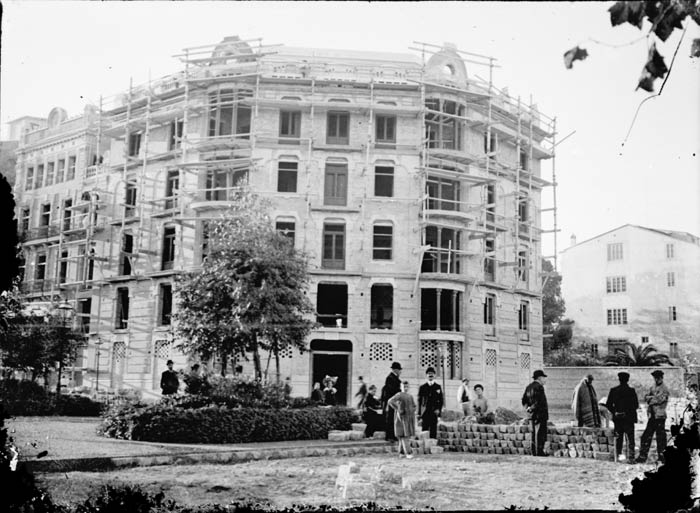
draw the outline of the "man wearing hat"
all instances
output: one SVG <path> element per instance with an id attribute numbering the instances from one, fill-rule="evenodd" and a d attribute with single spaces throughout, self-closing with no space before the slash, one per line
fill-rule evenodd
<path id="1" fill-rule="evenodd" d="M 645 400 L 648 406 L 648 418 L 647 425 L 641 437 L 641 444 L 639 456 L 636 461 L 640 463 L 646 462 L 647 457 L 651 444 L 654 433 L 656 433 L 658 461 L 663 462 L 664 458 L 663 454 L 667 443 L 665 428 L 666 418 L 666 408 L 669 396 L 669 391 L 663 382 L 664 373 L 660 370 L 655 370 L 651 374 L 656 382 L 645 396 Z"/>
<path id="2" fill-rule="evenodd" d="M 163 372 L 161 376 L 161 380 L 160 385 L 162 391 L 162 395 L 173 395 L 177 393 L 179 386 L 179 380 L 177 372 L 173 370 L 174 361 L 168 360 L 166 364 L 168 369 Z"/>
<path id="3" fill-rule="evenodd" d="M 420 386 L 418 394 L 418 413 L 421 420 L 421 426 L 423 431 L 428 430 L 430 433 L 430 438 L 437 438 L 437 426 L 439 417 L 444 403 L 442 390 L 440 385 L 434 379 L 436 373 L 434 367 L 428 367 L 426 371 L 427 382 Z"/>
<path id="4" fill-rule="evenodd" d="M 384 410 L 386 431 L 386 441 L 397 441 L 394 431 L 394 411 L 388 404 L 388 400 L 401 391 L 401 383 L 400 376 L 402 369 L 401 363 L 393 362 L 391 366 L 391 371 L 385 380 L 385 384 L 382 389 L 381 398 L 382 406 Z"/>
<path id="5" fill-rule="evenodd" d="M 522 399 L 522 403 L 529 415 L 531 420 L 532 434 L 531 451 L 532 455 L 541 456 L 547 456 L 544 451 L 544 446 L 547 435 L 548 406 L 544 388 L 547 376 L 543 371 L 538 369 L 533 373 L 533 382 L 527 386 Z"/>
<path id="6" fill-rule="evenodd" d="M 635 434 L 634 430 L 637 419 L 637 410 L 639 406 L 636 391 L 628 385 L 630 376 L 628 372 L 618 372 L 618 377 L 620 385 L 612 388 L 608 395 L 607 401 L 605 405 L 612 415 L 614 424 L 614 430 L 616 438 L 616 451 L 619 461 L 626 460 L 633 464 L 635 456 Z M 626 457 L 622 452 L 624 438 L 627 438 L 627 453 Z"/>

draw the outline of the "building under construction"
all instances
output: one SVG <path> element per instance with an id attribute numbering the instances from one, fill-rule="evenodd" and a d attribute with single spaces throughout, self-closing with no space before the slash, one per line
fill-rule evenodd
<path id="1" fill-rule="evenodd" d="M 381 386 L 392 361 L 400 361 L 407 379 L 423 379 L 425 368 L 435 366 L 447 389 L 447 407 L 456 407 L 455 390 L 464 376 L 484 385 L 488 398 L 500 405 L 514 405 L 542 358 L 541 293 L 541 238 L 556 233 L 556 210 L 540 208 L 543 189 L 556 184 L 541 177 L 541 161 L 554 158 L 555 121 L 491 83 L 496 60 L 445 46 L 418 43 L 407 54 L 292 48 L 230 37 L 215 45 L 187 49 L 175 57 L 183 64 L 179 72 L 144 85 L 134 85 L 71 120 L 58 108 L 52 111 L 43 128 L 25 133 L 18 148 L 16 194 L 26 265 L 22 290 L 36 305 L 68 300 L 86 334 L 87 346 L 72 372 L 73 383 L 108 389 L 135 387 L 147 394 L 159 394 L 159 377 L 169 357 L 182 369 L 190 360 L 178 351 L 170 316 L 178 308 L 172 285 L 177 274 L 201 267 L 207 253 L 207 223 L 228 209 L 234 191 L 243 185 L 273 201 L 273 222 L 310 257 L 311 295 L 321 327 L 311 333 L 307 352 L 287 350 L 281 354 L 282 376 L 291 376 L 294 395 L 306 395 L 326 374 L 338 376 L 339 401 L 350 403 L 359 376 Z"/>

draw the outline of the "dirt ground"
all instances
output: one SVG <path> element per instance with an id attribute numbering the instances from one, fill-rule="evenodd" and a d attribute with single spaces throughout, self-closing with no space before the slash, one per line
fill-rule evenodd
<path id="1" fill-rule="evenodd" d="M 374 455 L 347 457 L 322 457 L 259 461 L 240 464 L 144 467 L 105 473 L 83 473 L 77 472 L 39 475 L 40 482 L 49 489 L 56 500 L 63 502 L 85 500 L 95 486 L 119 483 L 138 484 L 151 491 L 163 490 L 168 498 L 190 505 L 213 503 L 227 504 L 233 501 L 256 501 L 278 507 L 286 507 L 297 504 L 345 506 L 373 500 L 382 505 L 418 509 L 455 510 L 502 510 L 512 505 L 528 508 L 622 510 L 617 498 L 620 492 L 629 493 L 632 479 L 650 469 L 651 465 L 629 465 L 585 459 L 541 458 L 518 456 L 447 453 L 421 456 L 411 460 L 399 459 L 394 455 Z M 361 478 L 367 478 L 381 466 L 383 475 L 393 476 L 392 482 L 383 482 L 373 488 L 350 486 L 346 500 L 335 487 L 338 465 L 352 462 L 359 466 Z M 401 478 L 407 478 L 414 482 L 412 490 L 402 488 Z"/>

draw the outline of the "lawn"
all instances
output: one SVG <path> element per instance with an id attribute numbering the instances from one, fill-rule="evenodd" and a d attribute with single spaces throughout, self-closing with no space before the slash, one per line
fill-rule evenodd
<path id="1" fill-rule="evenodd" d="M 163 466 L 139 468 L 103 473 L 68 473 L 39 475 L 40 482 L 50 490 L 55 499 L 61 502 L 81 500 L 88 496 L 92 487 L 118 483 L 138 484 L 151 491 L 164 491 L 167 497 L 188 505 L 242 501 L 268 502 L 279 508 L 297 504 L 346 506 L 369 500 L 388 506 L 400 505 L 405 508 L 447 510 L 500 510 L 511 505 L 530 508 L 623 510 L 617 500 L 620 492 L 629 493 L 631 479 L 649 469 L 651 465 L 635 466 L 585 459 L 541 458 L 518 456 L 445 453 L 400 460 L 394 455 L 374 455 L 347 457 L 322 457 L 259 461 L 230 465 Z M 334 486 L 339 465 L 352 461 L 359 466 L 361 475 L 367 478 L 382 467 L 383 482 L 374 487 L 376 494 L 373 498 L 366 488 L 350 488 L 348 498 L 344 500 Z M 402 488 L 402 477 L 414 481 L 412 490 Z"/>

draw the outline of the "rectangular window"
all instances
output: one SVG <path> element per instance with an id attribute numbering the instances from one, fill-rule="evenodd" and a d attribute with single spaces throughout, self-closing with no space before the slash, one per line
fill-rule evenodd
<path id="1" fill-rule="evenodd" d="M 166 226 L 164 229 L 162 259 L 162 270 L 169 270 L 173 268 L 175 257 L 175 246 L 176 230 L 174 226 Z"/>
<path id="2" fill-rule="evenodd" d="M 458 150 L 462 150 L 463 128 L 464 123 L 463 119 L 465 106 L 450 100 L 428 99 L 425 102 L 426 109 L 424 118 L 425 122 L 426 137 L 428 148 Z"/>
<path id="3" fill-rule="evenodd" d="M 672 358 L 679 358 L 679 346 L 677 342 L 670 342 L 669 345 L 669 357 Z"/>
<path id="4" fill-rule="evenodd" d="M 72 199 L 65 199 L 63 207 L 63 223 L 62 230 L 67 231 L 71 229 L 72 223 Z"/>
<path id="5" fill-rule="evenodd" d="M 282 235 L 288 238 L 291 242 L 292 246 L 294 245 L 295 241 L 295 222 L 291 221 L 277 221 L 275 227 L 278 232 Z"/>
<path id="6" fill-rule="evenodd" d="M 491 238 L 487 238 L 485 241 L 484 270 L 484 281 L 495 282 L 496 259 L 495 250 L 495 239 Z"/>
<path id="7" fill-rule="evenodd" d="M 178 207 L 179 174 L 179 170 L 169 170 L 166 179 L 166 186 L 164 207 L 167 211 Z"/>
<path id="8" fill-rule="evenodd" d="M 597 343 L 593 343 L 590 345 L 591 353 L 591 357 L 594 358 L 599 358 L 599 347 Z"/>
<path id="9" fill-rule="evenodd" d="M 30 208 L 26 207 L 21 209 L 21 233 L 25 233 L 29 230 L 31 217 L 31 213 Z"/>
<path id="10" fill-rule="evenodd" d="M 323 231 L 322 267 L 322 268 L 331 269 L 345 269 L 345 264 L 344 256 L 345 254 L 345 224 L 324 223 Z"/>
<path id="11" fill-rule="evenodd" d="M 46 276 L 47 255 L 45 253 L 41 253 L 36 256 L 35 276 L 35 280 L 40 281 L 45 280 Z"/>
<path id="12" fill-rule="evenodd" d="M 674 257 L 674 244 L 670 243 L 671 244 L 666 244 L 666 255 L 667 259 L 673 259 Z"/>
<path id="13" fill-rule="evenodd" d="M 420 328 L 422 331 L 429 330 L 452 331 L 453 332 L 460 331 L 460 321 L 461 313 L 462 293 L 454 290 L 444 289 L 423 288 L 421 291 L 421 323 Z"/>
<path id="14" fill-rule="evenodd" d="M 248 169 L 240 169 L 236 170 L 228 169 L 220 169 L 216 170 L 211 170 L 207 171 L 206 180 L 206 191 L 205 198 L 209 201 L 224 201 L 232 199 L 237 188 L 245 185 L 248 181 Z"/>
<path id="15" fill-rule="evenodd" d="M 607 261 L 623 260 L 623 243 L 612 243 L 607 245 Z"/>
<path id="16" fill-rule="evenodd" d="M 329 112 L 327 115 L 327 144 L 345 145 L 349 145 L 349 124 L 350 114 L 347 112 Z"/>
<path id="17" fill-rule="evenodd" d="M 171 324 L 172 306 L 172 284 L 161 284 L 159 298 L 160 296 L 160 307 L 159 324 L 163 326 Z"/>
<path id="18" fill-rule="evenodd" d="M 375 142 L 378 144 L 396 144 L 396 116 L 382 115 L 376 115 L 375 120 L 376 125 L 375 128 Z"/>
<path id="19" fill-rule="evenodd" d="M 392 260 L 393 235 L 393 225 L 383 225 L 377 224 L 373 226 L 373 259 L 378 260 Z"/>
<path id="20" fill-rule="evenodd" d="M 611 293 L 626 292 L 626 277 L 622 276 L 617 276 L 613 277 L 606 277 L 606 292 Z"/>
<path id="21" fill-rule="evenodd" d="M 170 123 L 169 134 L 168 150 L 170 151 L 181 148 L 182 141 L 183 135 L 184 121 L 181 119 L 177 120 L 174 120 Z"/>
<path id="22" fill-rule="evenodd" d="M 529 303 L 524 301 L 520 301 L 519 318 L 518 322 L 519 330 L 523 331 L 527 331 L 529 327 Z"/>
<path id="23" fill-rule="evenodd" d="M 59 283 L 61 284 L 66 283 L 67 279 L 68 266 L 68 262 L 69 252 L 64 250 L 61 253 L 59 264 Z"/>
<path id="24" fill-rule="evenodd" d="M 627 314 L 627 309 L 607 309 L 607 325 L 628 325 Z"/>
<path id="25" fill-rule="evenodd" d="M 518 268 L 518 280 L 522 282 L 527 282 L 528 280 L 529 263 L 528 252 L 527 250 L 520 250 L 518 253 L 518 258 L 517 262 Z"/>
<path id="26" fill-rule="evenodd" d="M 670 306 L 668 307 L 669 317 L 669 321 L 671 321 L 672 322 L 677 320 L 677 314 L 676 307 L 674 306 Z"/>
<path id="27" fill-rule="evenodd" d="M 425 244 L 431 247 L 424 252 L 421 271 L 427 273 L 450 273 L 459 274 L 461 271 L 461 257 L 459 252 L 461 248 L 461 230 L 430 225 L 425 227 Z"/>
<path id="28" fill-rule="evenodd" d="M 80 328 L 85 335 L 90 332 L 91 303 L 91 298 L 78 299 L 78 311 L 77 316 L 79 323 Z"/>
<path id="29" fill-rule="evenodd" d="M 51 204 L 47 203 L 41 205 L 40 226 L 39 234 L 41 237 L 45 237 L 49 236 L 49 227 L 51 219 Z"/>
<path id="30" fill-rule="evenodd" d="M 649 336 L 642 336 L 641 338 L 641 342 L 642 344 L 646 344 L 649 343 Z"/>
<path id="31" fill-rule="evenodd" d="M 430 176 L 427 180 L 426 185 L 428 200 L 428 209 L 433 209 L 455 211 L 460 211 L 460 185 L 459 181 L 438 177 Z"/>
<path id="32" fill-rule="evenodd" d="M 124 213 L 125 217 L 128 218 L 134 217 L 136 215 L 137 193 L 137 189 L 134 183 L 127 183 L 125 190 Z"/>
<path id="33" fill-rule="evenodd" d="M 133 157 L 138 157 L 140 152 L 142 133 L 140 132 L 136 132 L 134 133 L 130 133 L 128 139 L 128 156 Z"/>
<path id="34" fill-rule="evenodd" d="M 487 201 L 486 210 L 486 221 L 490 223 L 495 222 L 496 198 L 496 188 L 495 184 L 488 184 L 486 191 L 486 203 Z"/>
<path id="35" fill-rule="evenodd" d="M 370 329 L 392 329 L 393 325 L 393 289 L 392 285 L 386 284 L 374 284 L 371 288 L 371 304 Z"/>
<path id="36" fill-rule="evenodd" d="M 324 205 L 334 205 L 343 206 L 347 205 L 348 173 L 348 168 L 347 164 L 331 164 L 326 164 L 324 182 Z"/>
<path id="37" fill-rule="evenodd" d="M 49 162 L 48 164 L 47 162 L 46 181 L 46 186 L 48 186 L 53 185 L 54 181 L 54 172 L 55 166 L 54 162 Z"/>
<path id="38" fill-rule="evenodd" d="M 117 289 L 116 304 L 116 308 L 115 329 L 128 329 L 129 309 L 129 289 L 126 287 L 121 287 Z"/>
<path id="39" fill-rule="evenodd" d="M 68 161 L 68 166 L 66 176 L 66 181 L 69 181 L 74 179 L 75 178 L 76 170 L 76 156 L 69 156 Z"/>
<path id="40" fill-rule="evenodd" d="M 485 335 L 495 336 L 495 316 L 496 296 L 492 294 L 487 294 L 484 303 L 483 320 L 485 327 Z"/>
<path id="41" fill-rule="evenodd" d="M 298 162 L 278 162 L 278 192 L 284 192 L 297 193 L 297 184 Z"/>
<path id="42" fill-rule="evenodd" d="M 64 180 L 65 168 L 65 159 L 61 159 L 57 161 L 56 170 L 56 183 L 60 183 Z"/>
<path id="43" fill-rule="evenodd" d="M 131 260 L 133 252 L 133 235 L 129 233 L 124 233 L 122 237 L 122 244 L 120 260 L 119 275 L 129 275 L 132 273 L 132 269 Z"/>
<path id="44" fill-rule="evenodd" d="M 281 111 L 280 114 L 279 143 L 284 144 L 299 144 L 301 129 L 300 131 L 301 123 L 301 111 Z"/>
<path id="45" fill-rule="evenodd" d="M 77 254 L 76 275 L 75 282 L 83 282 L 85 279 L 85 265 L 86 247 L 84 243 L 78 246 Z"/>
<path id="46" fill-rule="evenodd" d="M 394 168 L 389 166 L 376 166 L 375 169 L 374 195 L 380 197 L 393 197 L 394 175 Z"/>
<path id="47" fill-rule="evenodd" d="M 248 91 L 235 91 L 232 89 L 222 89 L 209 94 L 209 137 L 233 135 L 242 135 L 242 138 L 249 138 L 251 127 L 251 106 L 243 103 L 246 99 L 251 97 L 252 93 Z"/>
<path id="48" fill-rule="evenodd" d="M 25 190 L 30 190 L 33 188 L 34 174 L 34 168 L 32 167 L 27 167 L 26 172 L 25 186 Z"/>
<path id="49" fill-rule="evenodd" d="M 40 188 L 44 186 L 44 165 L 40 163 L 37 167 L 35 182 L 35 188 Z"/>
<path id="50" fill-rule="evenodd" d="M 202 235 L 201 244 L 201 260 L 203 261 L 208 256 L 210 248 L 210 228 L 209 221 L 201 221 L 201 231 Z"/>
<path id="51" fill-rule="evenodd" d="M 529 169 L 529 156 L 527 151 L 521 148 L 519 151 L 519 160 L 520 168 L 524 171 L 528 171 Z"/>
<path id="52" fill-rule="evenodd" d="M 517 207 L 518 211 L 519 227 L 518 225 L 520 235 L 525 235 L 529 234 L 530 227 L 529 224 L 530 219 L 529 212 L 529 203 L 527 195 L 520 195 L 518 198 L 518 202 Z"/>
<path id="53" fill-rule="evenodd" d="M 489 154 L 494 153 L 498 151 L 498 143 L 497 134 L 493 131 L 489 132 L 484 132 L 484 153 Z"/>
<path id="54" fill-rule="evenodd" d="M 348 288 L 346 283 L 319 283 L 317 289 L 317 322 L 326 327 L 339 327 L 346 328 L 348 325 Z"/>
<path id="55" fill-rule="evenodd" d="M 675 273 L 673 272 L 667 272 L 667 286 L 670 287 L 674 287 L 675 285 Z"/>

